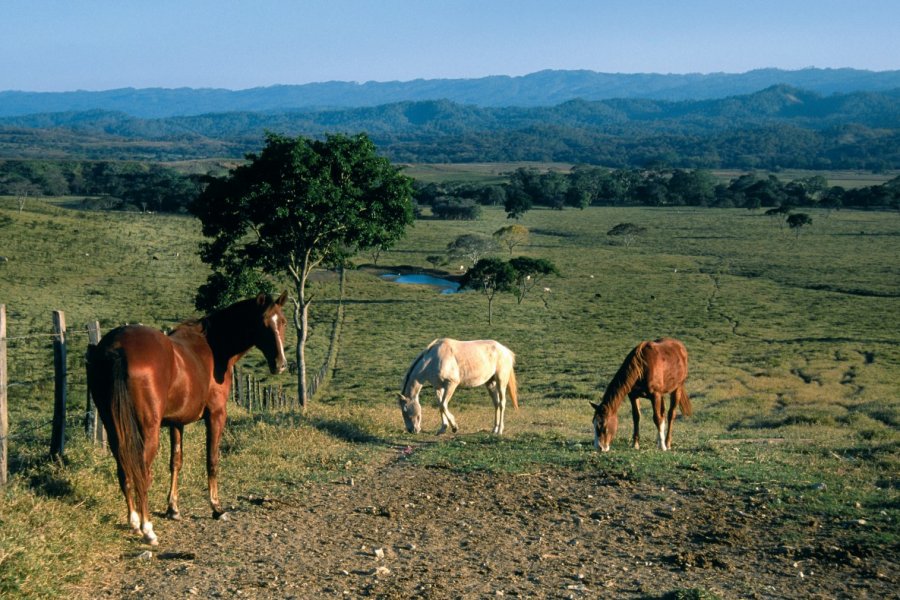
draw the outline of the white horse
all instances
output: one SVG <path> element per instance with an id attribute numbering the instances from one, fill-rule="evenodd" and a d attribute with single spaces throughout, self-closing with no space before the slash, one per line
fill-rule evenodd
<path id="1" fill-rule="evenodd" d="M 430 383 L 435 388 L 442 421 L 438 434 L 445 433 L 448 423 L 454 433 L 459 429 L 456 420 L 448 409 L 449 402 L 457 386 L 469 387 L 486 386 L 495 406 L 494 434 L 503 434 L 507 394 L 517 410 L 517 385 L 513 367 L 516 356 L 507 348 L 494 340 L 460 341 L 447 338 L 442 338 L 433 341 L 412 363 L 406 375 L 399 401 L 407 431 L 411 433 L 419 433 L 421 429 L 421 406 L 419 402 L 419 394 L 425 383 Z"/>

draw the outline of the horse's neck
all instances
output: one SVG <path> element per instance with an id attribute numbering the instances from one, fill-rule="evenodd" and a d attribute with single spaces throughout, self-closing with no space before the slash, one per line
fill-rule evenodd
<path id="1" fill-rule="evenodd" d="M 245 319 L 240 318 L 236 313 L 236 305 L 210 315 L 205 318 L 205 334 L 209 345 L 217 361 L 224 361 L 230 365 L 236 361 L 253 347 L 254 343 L 251 333 L 248 328 L 242 326 Z"/>
<path id="2" fill-rule="evenodd" d="M 423 386 L 423 382 L 418 379 L 415 375 L 411 375 L 407 383 L 406 388 L 404 391 L 404 395 L 408 398 L 417 400 Z"/>
<path id="3" fill-rule="evenodd" d="M 618 411 L 621 404 L 630 391 L 630 388 L 617 382 L 615 382 L 607 388 L 601 401 L 600 406 L 609 406 L 609 411 L 614 412 Z"/>

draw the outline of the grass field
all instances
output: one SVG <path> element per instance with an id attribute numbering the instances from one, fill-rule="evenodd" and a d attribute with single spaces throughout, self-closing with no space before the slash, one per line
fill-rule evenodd
<path id="1" fill-rule="evenodd" d="M 507 435 L 502 441 L 480 433 L 465 439 L 428 444 L 415 454 L 415 461 L 462 470 L 525 472 L 560 467 L 621 469 L 640 481 L 764 491 L 769 502 L 791 504 L 811 519 L 866 524 L 847 529 L 847 539 L 898 548 L 900 384 L 900 218 L 897 214 L 853 211 L 810 212 L 814 222 L 797 236 L 778 220 L 745 210 L 705 209 L 593 208 L 582 211 L 531 210 L 520 222 L 531 230 L 529 243 L 516 252 L 554 261 L 562 276 L 546 283 L 550 291 L 518 303 L 509 295 L 495 301 L 493 327 L 487 324 L 487 299 L 474 292 L 444 296 L 425 286 L 394 285 L 364 268 L 348 272 L 344 320 L 335 375 L 303 417 L 296 414 L 249 415 L 235 406 L 224 440 L 222 495 L 290 493 L 305 481 L 328 479 L 375 458 L 394 444 L 409 444 L 394 398 L 410 361 L 435 337 L 497 338 L 516 352 L 522 408 L 507 415 Z M 82 441 L 76 424 L 84 410 L 83 352 L 86 338 L 78 328 L 98 318 L 104 331 L 127 320 L 164 328 L 194 314 L 192 296 L 208 273 L 196 254 L 200 225 L 190 218 L 159 215 L 87 213 L 32 202 L 20 213 L 12 199 L 0 201 L 0 289 L 0 303 L 6 304 L 9 323 L 10 483 L 0 494 L 0 596 L 61 597 L 82 589 L 128 546 L 120 525 L 124 512 L 110 456 Z M 596 401 L 628 351 L 639 341 L 666 335 L 684 340 L 692 359 L 688 385 L 696 415 L 676 421 L 673 453 L 657 452 L 651 418 L 643 420 L 641 452 L 629 449 L 630 412 L 624 407 L 612 453 L 599 456 L 591 446 L 589 399 Z M 461 233 L 490 233 L 508 223 L 502 211 L 490 208 L 479 222 L 418 221 L 399 245 L 379 258 L 379 268 L 431 269 L 425 257 L 442 252 Z M 70 329 L 70 438 L 65 464 L 46 460 L 53 392 L 50 313 L 64 309 Z M 206 513 L 202 425 L 187 428 L 181 504 L 187 512 Z M 309 364 L 323 361 L 337 294 L 336 277 L 317 279 Z M 492 412 L 484 390 L 459 390 L 451 405 L 464 433 L 490 430 Z M 614 245 L 604 232 L 624 221 L 648 228 L 633 246 Z M 166 442 L 156 462 L 151 502 L 156 511 L 165 506 Z M 425 399 L 423 431 L 434 432 L 440 423 L 433 403 Z M 257 351 L 244 359 L 247 369 L 260 369 L 262 358 Z M 289 387 L 295 384 L 287 374 L 273 379 Z"/>
<path id="2" fill-rule="evenodd" d="M 536 168 L 540 171 L 556 170 L 562 172 L 568 172 L 573 165 L 568 163 L 522 162 L 510 162 L 508 163 L 437 163 L 427 164 L 421 163 L 404 165 L 404 173 L 426 183 L 451 181 L 487 184 L 504 182 L 508 180 L 508 174 L 522 167 Z M 895 177 L 900 173 L 893 171 L 881 173 L 859 170 L 846 170 L 825 172 L 794 169 L 784 169 L 774 174 L 785 182 L 817 175 L 825 176 L 830 186 L 841 186 L 847 189 L 879 185 Z M 727 183 L 747 173 L 748 170 L 718 169 L 712 171 L 715 177 L 722 183 Z"/>

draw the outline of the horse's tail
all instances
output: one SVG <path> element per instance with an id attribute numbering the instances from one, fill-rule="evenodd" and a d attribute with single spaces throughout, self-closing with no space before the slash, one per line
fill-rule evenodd
<path id="1" fill-rule="evenodd" d="M 518 410 L 517 389 L 517 381 L 515 373 L 513 367 L 510 368 L 509 379 L 507 385 L 507 392 L 508 396 L 511 400 L 515 409 Z"/>
<path id="2" fill-rule="evenodd" d="M 131 487 L 134 499 L 146 498 L 147 490 L 146 466 L 143 459 L 144 449 L 143 435 L 138 423 L 137 415 L 128 388 L 127 362 L 124 353 L 120 350 L 108 356 L 111 360 L 110 405 L 110 413 L 117 441 L 117 456 L 119 465 Z"/>
<path id="3" fill-rule="evenodd" d="M 684 386 L 685 385 L 681 385 L 676 392 L 676 402 L 681 411 L 684 416 L 692 416 L 692 404 Z"/>

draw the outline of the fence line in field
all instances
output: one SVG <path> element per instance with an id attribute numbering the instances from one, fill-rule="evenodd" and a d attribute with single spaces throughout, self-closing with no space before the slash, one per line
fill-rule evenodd
<path id="1" fill-rule="evenodd" d="M 51 425 L 50 456 L 58 458 L 64 457 L 67 421 L 77 423 L 78 419 L 67 416 L 68 388 L 73 379 L 67 365 L 68 348 L 66 339 L 71 335 L 88 335 L 88 346 L 99 344 L 101 336 L 99 321 L 89 322 L 83 329 L 67 330 L 64 311 L 53 311 L 53 332 L 28 334 L 7 337 L 7 325 L 6 304 L 0 304 L 0 487 L 8 482 L 8 442 L 32 431 Z M 52 420 L 32 425 L 13 438 L 9 433 L 8 408 L 8 341 L 47 338 L 53 339 L 54 387 L 54 410 Z M 260 413 L 302 409 L 298 396 L 289 394 L 282 386 L 263 385 L 250 374 L 244 374 L 235 364 L 230 399 L 250 413 Z M 312 398 L 330 380 L 336 364 L 340 331 L 344 315 L 343 304 L 345 277 L 342 269 L 340 276 L 340 295 L 325 360 L 308 387 L 308 397 Z M 96 444 L 106 446 L 106 432 L 100 420 L 88 387 L 87 388 L 83 425 L 86 436 Z M 39 382 L 51 380 L 49 376 Z"/>

